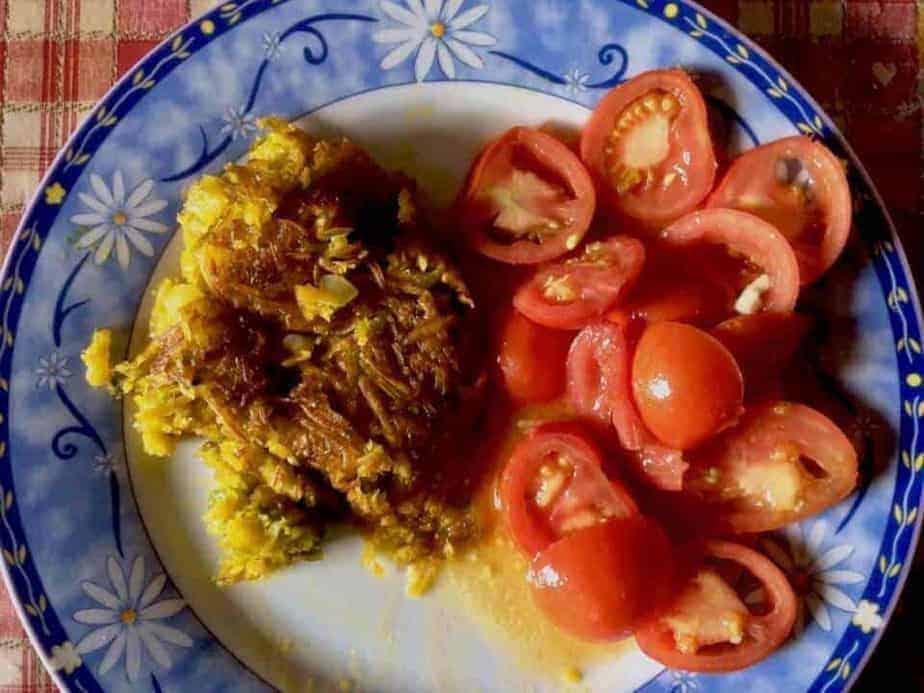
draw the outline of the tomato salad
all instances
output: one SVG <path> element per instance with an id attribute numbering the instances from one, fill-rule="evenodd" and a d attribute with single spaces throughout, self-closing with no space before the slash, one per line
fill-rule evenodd
<path id="1" fill-rule="evenodd" d="M 515 127 L 486 146 L 474 163 L 456 205 L 463 241 L 487 262 L 498 283 L 488 298 L 504 318 L 497 343 L 497 381 L 510 406 L 499 411 L 547 402 L 554 419 L 524 426 L 499 464 L 494 505 L 503 526 L 531 564 L 525 578 L 540 610 L 561 629 L 584 640 L 605 641 L 635 636 L 644 653 L 672 668 L 710 672 L 738 670 L 766 658 L 790 636 L 798 602 L 787 576 L 770 559 L 755 550 L 754 533 L 776 530 L 822 511 L 846 497 L 856 485 L 857 453 L 841 429 L 820 411 L 784 398 L 783 373 L 793 367 L 812 320 L 796 310 L 801 289 L 831 267 L 844 247 L 850 229 L 851 198 L 842 163 L 822 143 L 803 137 L 786 138 L 740 155 L 720 178 L 709 123 L 702 95 L 685 71 L 663 70 L 641 74 L 606 94 L 588 120 L 576 151 L 543 130 Z M 765 597 L 760 605 L 744 598 L 756 590 Z"/>

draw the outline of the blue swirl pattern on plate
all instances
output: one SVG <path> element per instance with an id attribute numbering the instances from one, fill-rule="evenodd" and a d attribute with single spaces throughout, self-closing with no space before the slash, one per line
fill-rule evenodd
<path id="1" fill-rule="evenodd" d="M 706 95 L 746 147 L 793 131 L 820 138 L 853 161 L 831 122 L 796 83 L 749 41 L 692 2 L 586 0 L 378 2 L 246 0 L 226 3 L 178 32 L 144 59 L 97 106 L 52 166 L 11 247 L 0 285 L 0 536 L 5 573 L 35 644 L 67 690 L 266 689 L 266 685 L 249 672 L 204 629 L 166 578 L 144 531 L 126 478 L 120 416 L 105 394 L 88 388 L 78 376 L 78 353 L 97 324 L 130 326 L 177 207 L 182 186 L 191 176 L 216 169 L 243 152 L 262 112 L 296 117 L 354 94 L 413 81 L 466 80 L 518 85 L 592 106 L 601 92 L 647 68 L 682 64 L 702 73 L 706 84 L 722 83 Z M 882 206 L 865 176 L 854 169 L 852 184 L 861 204 L 855 224 L 861 233 L 813 299 L 839 339 L 852 341 L 852 354 L 836 361 L 830 377 L 849 404 L 862 400 L 875 417 L 861 417 L 871 465 L 879 467 L 853 498 L 819 518 L 763 541 L 764 551 L 804 585 L 799 638 L 767 661 L 748 671 L 720 677 L 664 671 L 640 689 L 678 692 L 745 689 L 840 691 L 850 686 L 881 633 L 908 570 L 918 533 L 924 463 L 924 381 L 920 313 L 906 263 Z M 222 83 L 230 98 L 224 109 L 216 108 L 208 82 Z M 895 431 L 895 441 L 883 443 L 875 427 Z"/>

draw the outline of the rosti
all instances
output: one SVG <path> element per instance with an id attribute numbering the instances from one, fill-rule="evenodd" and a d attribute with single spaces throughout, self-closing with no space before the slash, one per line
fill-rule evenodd
<path id="1" fill-rule="evenodd" d="M 111 333 L 99 329 L 84 353 L 88 383 L 130 398 L 145 452 L 169 457 L 181 436 L 205 438 L 199 456 L 214 470 L 215 484 L 205 522 L 219 537 L 224 556 L 216 580 L 224 584 L 259 578 L 286 565 L 318 555 L 326 525 L 353 518 L 370 530 L 373 542 L 400 563 L 414 565 L 411 575 L 432 576 L 432 562 L 451 555 L 477 531 L 471 513 L 440 490 L 437 448 L 441 421 L 458 420 L 476 393 L 463 364 L 463 325 L 473 302 L 459 272 L 431 243 L 432 234 L 420 217 L 414 182 L 381 169 L 363 150 L 345 140 L 321 141 L 280 120 L 266 119 L 264 136 L 254 143 L 244 163 L 228 165 L 219 176 L 204 176 L 190 186 L 178 218 L 183 244 L 179 277 L 165 279 L 156 290 L 147 346 L 132 359 L 110 367 Z"/>

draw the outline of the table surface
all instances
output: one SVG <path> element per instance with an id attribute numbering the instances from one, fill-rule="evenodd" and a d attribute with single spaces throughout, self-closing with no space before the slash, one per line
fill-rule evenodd
<path id="1" fill-rule="evenodd" d="M 911 0 L 707 0 L 703 3 L 757 40 L 801 81 L 836 121 L 869 169 L 897 224 L 917 277 L 924 275 L 924 233 L 921 226 L 924 159 L 922 148 L 922 99 L 924 87 L 924 3 Z M 115 80 L 171 31 L 214 4 L 214 0 L 0 0 L 0 250 L 5 251 L 23 210 L 44 171 L 72 131 Z M 916 624 L 924 614 L 924 593 L 911 589 L 907 593 L 856 690 L 871 688 L 874 680 L 899 684 L 898 690 L 924 690 L 924 666 L 916 649 Z M 0 584 L 0 691 L 54 691 L 54 687 L 27 640 L 5 590 Z M 920 559 L 912 583 L 924 578 Z"/>

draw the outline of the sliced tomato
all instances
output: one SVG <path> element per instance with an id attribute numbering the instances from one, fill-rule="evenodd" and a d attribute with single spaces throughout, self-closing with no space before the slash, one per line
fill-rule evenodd
<path id="1" fill-rule="evenodd" d="M 474 163 L 457 203 L 461 226 L 473 248 L 490 258 L 512 264 L 532 264 L 554 259 L 577 247 L 590 225 L 596 204 L 595 190 L 591 178 L 581 162 L 569 148 L 548 134 L 524 127 L 515 127 L 487 146 Z"/>
<path id="2" fill-rule="evenodd" d="M 661 322 L 647 326 L 637 346 L 632 367 L 632 388 L 635 404 L 647 428 L 665 445 L 684 450 L 694 447 L 735 422 L 742 411 L 744 386 L 741 372 L 731 353 L 714 337 L 693 326 L 676 322 Z"/>
<path id="3" fill-rule="evenodd" d="M 514 310 L 510 314 L 502 331 L 498 362 L 507 390 L 517 402 L 539 402 L 551 399 L 562 393 L 565 388 L 565 364 L 572 336 L 569 332 L 546 328 L 534 323 Z"/>
<path id="4" fill-rule="evenodd" d="M 801 404 L 779 401 L 761 405 L 747 412 L 738 425 L 691 455 L 685 490 L 706 503 L 722 527 L 728 531 L 749 533 L 773 530 L 821 512 L 846 497 L 856 485 L 858 464 L 856 452 L 850 441 L 832 421 L 817 411 Z"/>
<path id="5" fill-rule="evenodd" d="M 630 374 L 631 354 L 624 332 L 614 324 L 602 322 L 584 328 L 573 340 L 567 360 L 567 393 L 572 404 L 579 415 L 598 422 L 605 427 L 614 426 L 623 447 L 632 450 L 639 450 L 648 439 L 649 435 L 633 403 L 630 387 Z"/>
<path id="6" fill-rule="evenodd" d="M 600 452 L 579 427 L 559 424 L 545 424 L 532 429 L 514 448 L 500 479 L 500 499 L 511 535 L 526 555 L 532 556 L 562 536 L 579 529 L 603 522 L 610 518 L 636 514 L 638 509 L 630 494 L 619 482 L 609 480 L 603 472 Z"/>
<path id="7" fill-rule="evenodd" d="M 698 264 L 711 281 L 731 285 L 739 295 L 733 306 L 728 307 L 740 313 L 750 313 L 763 311 L 788 312 L 794 309 L 800 288 L 798 262 L 790 244 L 776 228 L 754 215 L 734 210 L 716 208 L 690 213 L 662 231 L 661 237 L 669 246 L 686 249 L 691 263 Z"/>
<path id="8" fill-rule="evenodd" d="M 533 321 L 548 327 L 563 329 L 579 329 L 614 306 L 631 287 L 641 272 L 645 259 L 645 247 L 639 240 L 624 236 L 615 236 L 605 240 L 588 243 L 579 255 L 538 269 L 532 278 L 518 290 L 513 299 L 516 308 Z"/>
<path id="9" fill-rule="evenodd" d="M 645 654 L 668 667 L 697 672 L 728 672 L 746 668 L 768 657 L 785 641 L 793 628 L 797 611 L 796 597 L 785 575 L 765 556 L 740 544 L 717 540 L 706 543 L 705 552 L 708 557 L 730 562 L 742 567 L 760 583 L 768 597 L 769 607 L 761 613 L 750 612 L 718 569 L 704 566 L 695 573 L 665 612 L 635 632 L 636 640 Z"/>
<path id="10" fill-rule="evenodd" d="M 635 475 L 656 488 L 667 491 L 682 491 L 685 472 L 689 466 L 684 458 L 684 454 L 681 450 L 659 444 L 652 435 L 638 450 L 632 451 L 630 459 L 634 463 Z"/>
<path id="11" fill-rule="evenodd" d="M 802 314 L 792 312 L 788 313 L 759 313 L 737 316 L 721 323 L 711 330 L 711 334 L 723 344 L 734 357 L 742 372 L 747 392 L 749 398 L 767 391 L 774 381 L 778 380 L 789 363 L 810 328 L 811 320 Z"/>
<path id="12" fill-rule="evenodd" d="M 614 519 L 573 532 L 547 547 L 533 559 L 528 576 L 535 602 L 554 624 L 565 631 L 582 639 L 597 641 L 625 638 L 665 601 L 673 579 L 673 560 L 670 545 L 664 533 L 656 523 L 639 515 Z"/>
<path id="13" fill-rule="evenodd" d="M 661 273 L 657 278 L 648 278 L 644 272 L 638 284 L 624 303 L 608 313 L 607 318 L 628 330 L 638 329 L 649 323 L 668 321 L 685 322 L 698 325 L 710 325 L 723 316 L 723 307 L 728 299 L 713 285 L 681 276 Z"/>
<path id="14" fill-rule="evenodd" d="M 734 208 L 757 215 L 774 225 L 793 244 L 799 263 L 801 280 L 804 284 L 812 282 L 833 264 L 844 248 L 850 231 L 852 212 L 851 196 L 843 165 L 824 145 L 805 136 L 797 136 L 782 139 L 746 152 L 735 160 L 707 203 L 709 207 Z"/>
<path id="15" fill-rule="evenodd" d="M 710 191 L 715 177 L 716 161 L 710 136 L 705 105 L 701 93 L 686 73 L 680 70 L 659 70 L 644 73 L 616 87 L 600 101 L 585 127 L 581 139 L 581 158 L 597 180 L 602 195 L 617 212 L 650 225 L 663 225 L 694 209 Z"/>
<path id="16" fill-rule="evenodd" d="M 684 472 L 687 466 L 680 451 L 661 444 L 646 427 L 638 413 L 631 393 L 631 357 L 630 348 L 623 330 L 615 324 L 603 322 L 585 327 L 572 342 L 567 361 L 567 394 L 572 405 L 579 415 L 595 422 L 605 430 L 613 426 L 622 446 L 630 452 L 626 460 L 633 465 L 633 473 L 650 484 L 666 490 L 680 490 Z"/>

